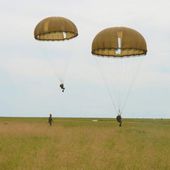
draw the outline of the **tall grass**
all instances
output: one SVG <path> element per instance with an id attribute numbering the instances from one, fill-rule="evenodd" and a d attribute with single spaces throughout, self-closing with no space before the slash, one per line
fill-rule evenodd
<path id="1" fill-rule="evenodd" d="M 170 170 L 170 120 L 129 119 L 125 120 L 122 128 L 118 127 L 117 123 L 113 120 L 106 119 L 102 120 L 100 118 L 98 122 L 94 122 L 90 119 L 55 119 L 52 127 L 48 126 L 47 119 L 29 118 L 0 118 L 0 170 Z"/>

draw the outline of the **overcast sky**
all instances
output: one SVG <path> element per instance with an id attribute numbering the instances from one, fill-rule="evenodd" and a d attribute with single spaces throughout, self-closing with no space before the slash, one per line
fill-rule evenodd
<path id="1" fill-rule="evenodd" d="M 50 113 L 57 117 L 116 117 L 116 113 L 112 104 L 114 99 L 114 103 L 121 101 L 121 97 L 127 93 L 124 86 L 128 87 L 127 75 L 121 78 L 122 86 L 117 84 L 120 71 L 120 61 L 114 63 L 101 58 L 91 55 L 91 46 L 93 39 L 98 32 L 108 27 L 123 26 L 133 28 L 142 34 L 147 42 L 148 52 L 146 56 L 141 57 L 139 62 L 137 58 L 132 64 L 127 61 L 127 63 L 130 67 L 132 74 L 138 70 L 133 87 L 125 107 L 122 113 L 123 117 L 135 117 L 170 118 L 170 14 L 170 0 L 125 0 L 116 1 L 112 0 L 88 0 L 84 1 L 76 0 L 69 1 L 63 0 L 35 0 L 31 0 L 27 1 L 21 0 L 10 1 L 6 0 L 0 0 L 1 37 L 0 48 L 0 116 L 46 116 Z M 77 38 L 62 42 L 40 42 L 35 40 L 33 36 L 33 32 L 36 25 L 39 21 L 50 16 L 60 16 L 68 18 L 76 24 L 79 34 Z M 66 69 L 65 83 L 66 89 L 65 93 L 62 93 L 59 84 L 58 78 L 64 74 Z M 104 75 L 107 83 L 103 81 L 102 75 Z M 129 78 L 131 73 L 127 73 Z"/>

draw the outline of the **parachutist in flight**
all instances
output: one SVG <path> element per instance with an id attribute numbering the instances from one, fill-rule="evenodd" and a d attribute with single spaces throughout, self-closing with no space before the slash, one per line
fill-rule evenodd
<path id="1" fill-rule="evenodd" d="M 60 87 L 62 90 L 63 93 L 65 89 L 63 82 L 62 84 L 61 82 Z"/>
<path id="2" fill-rule="evenodd" d="M 119 122 L 119 126 L 121 127 L 122 123 L 122 118 L 120 114 L 118 114 L 116 118 L 117 122 Z"/>
<path id="3" fill-rule="evenodd" d="M 127 70 L 131 71 L 130 70 L 124 67 L 128 62 L 124 62 L 126 61 L 128 55 L 129 61 L 135 56 L 146 55 L 147 53 L 147 45 L 145 40 L 143 36 L 137 31 L 130 28 L 124 27 L 110 27 L 101 31 L 94 37 L 91 48 L 91 52 L 94 56 L 98 56 L 112 60 L 114 57 L 115 63 L 114 61 L 115 67 L 116 63 L 117 63 L 122 73 L 122 78 L 119 80 L 124 80 L 125 76 L 127 76 Z M 123 99 L 123 95 L 121 95 L 121 92 L 123 92 L 123 88 L 121 89 L 119 94 L 120 98 L 118 98 L 114 103 L 113 98 L 119 97 L 117 95 L 113 96 L 109 93 L 112 92 L 108 89 L 109 95 L 111 99 L 114 106 L 114 109 L 117 110 L 116 108 L 120 108 L 120 106 L 122 106 L 121 110 L 123 110 L 128 99 L 128 97 L 131 91 L 131 89 L 135 81 L 135 78 L 137 78 L 137 74 L 133 74 L 133 77 L 131 73 L 132 77 L 128 76 L 130 81 L 128 82 L 130 83 L 128 89 L 127 93 L 125 94 L 127 97 Z M 120 110 L 119 111 L 116 119 L 119 123 L 120 128 L 122 124 L 122 120 Z M 101 78 L 106 79 L 106 80 L 103 81 L 108 81 L 107 80 L 107 75 L 103 74 Z M 120 59 L 124 65 L 119 64 L 115 61 Z M 99 66 L 99 70 L 101 73 L 105 70 L 103 67 L 103 71 Z M 122 82 L 120 86 L 125 85 L 123 81 Z M 106 88 L 108 88 L 109 88 L 107 83 L 107 82 L 106 83 Z M 135 68 L 138 69 L 139 65 Z M 102 63 L 106 64 L 106 61 Z M 106 73 L 110 74 L 110 71 Z M 116 69 L 118 74 L 119 73 L 117 69 Z M 117 105 L 114 104 L 116 101 Z M 132 65 L 129 65 L 129 69 L 130 67 Z M 135 65 L 139 62 L 135 62 L 137 63 Z"/>
<path id="4" fill-rule="evenodd" d="M 49 42 L 49 41 L 53 42 L 56 41 L 60 41 L 61 43 L 61 40 L 65 41 L 69 40 L 78 36 L 78 31 L 76 25 L 70 20 L 66 18 L 62 17 L 58 17 L 52 16 L 54 17 L 49 17 L 45 18 L 39 22 L 36 26 L 34 30 L 34 38 L 37 40 Z M 64 84 L 59 80 L 61 84 L 60 85 L 61 90 L 62 88 L 62 92 L 64 92 L 65 88 L 64 89 Z M 66 68 L 64 69 L 63 70 L 63 74 L 66 72 Z M 59 75 L 60 78 L 65 78 L 60 75 Z M 58 84 L 57 85 L 58 87 Z"/>

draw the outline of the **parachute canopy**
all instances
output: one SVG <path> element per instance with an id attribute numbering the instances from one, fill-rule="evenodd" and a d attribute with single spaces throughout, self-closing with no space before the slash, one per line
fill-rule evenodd
<path id="1" fill-rule="evenodd" d="M 103 30 L 97 34 L 92 43 L 92 54 L 96 55 L 114 57 L 134 56 L 139 55 L 145 55 L 147 52 L 147 48 L 145 40 L 143 36 L 138 32 L 130 28 L 124 27 L 112 27 Z"/>
<path id="2" fill-rule="evenodd" d="M 67 19 L 63 17 L 48 17 L 39 22 L 35 28 L 34 33 L 34 38 L 38 40 L 47 41 L 54 41 L 67 40 L 76 37 L 78 35 L 78 31 L 74 23 L 68 19 Z"/>

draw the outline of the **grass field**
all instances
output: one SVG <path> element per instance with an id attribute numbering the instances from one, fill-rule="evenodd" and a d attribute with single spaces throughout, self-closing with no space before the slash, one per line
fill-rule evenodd
<path id="1" fill-rule="evenodd" d="M 136 119 L 125 119 L 123 123 L 123 127 L 120 128 L 115 120 L 107 119 L 100 119 L 96 122 L 92 121 L 94 119 L 54 119 L 54 124 L 50 127 L 47 123 L 47 119 L 43 118 L 0 118 L 0 170 L 170 170 L 170 120 Z"/>

